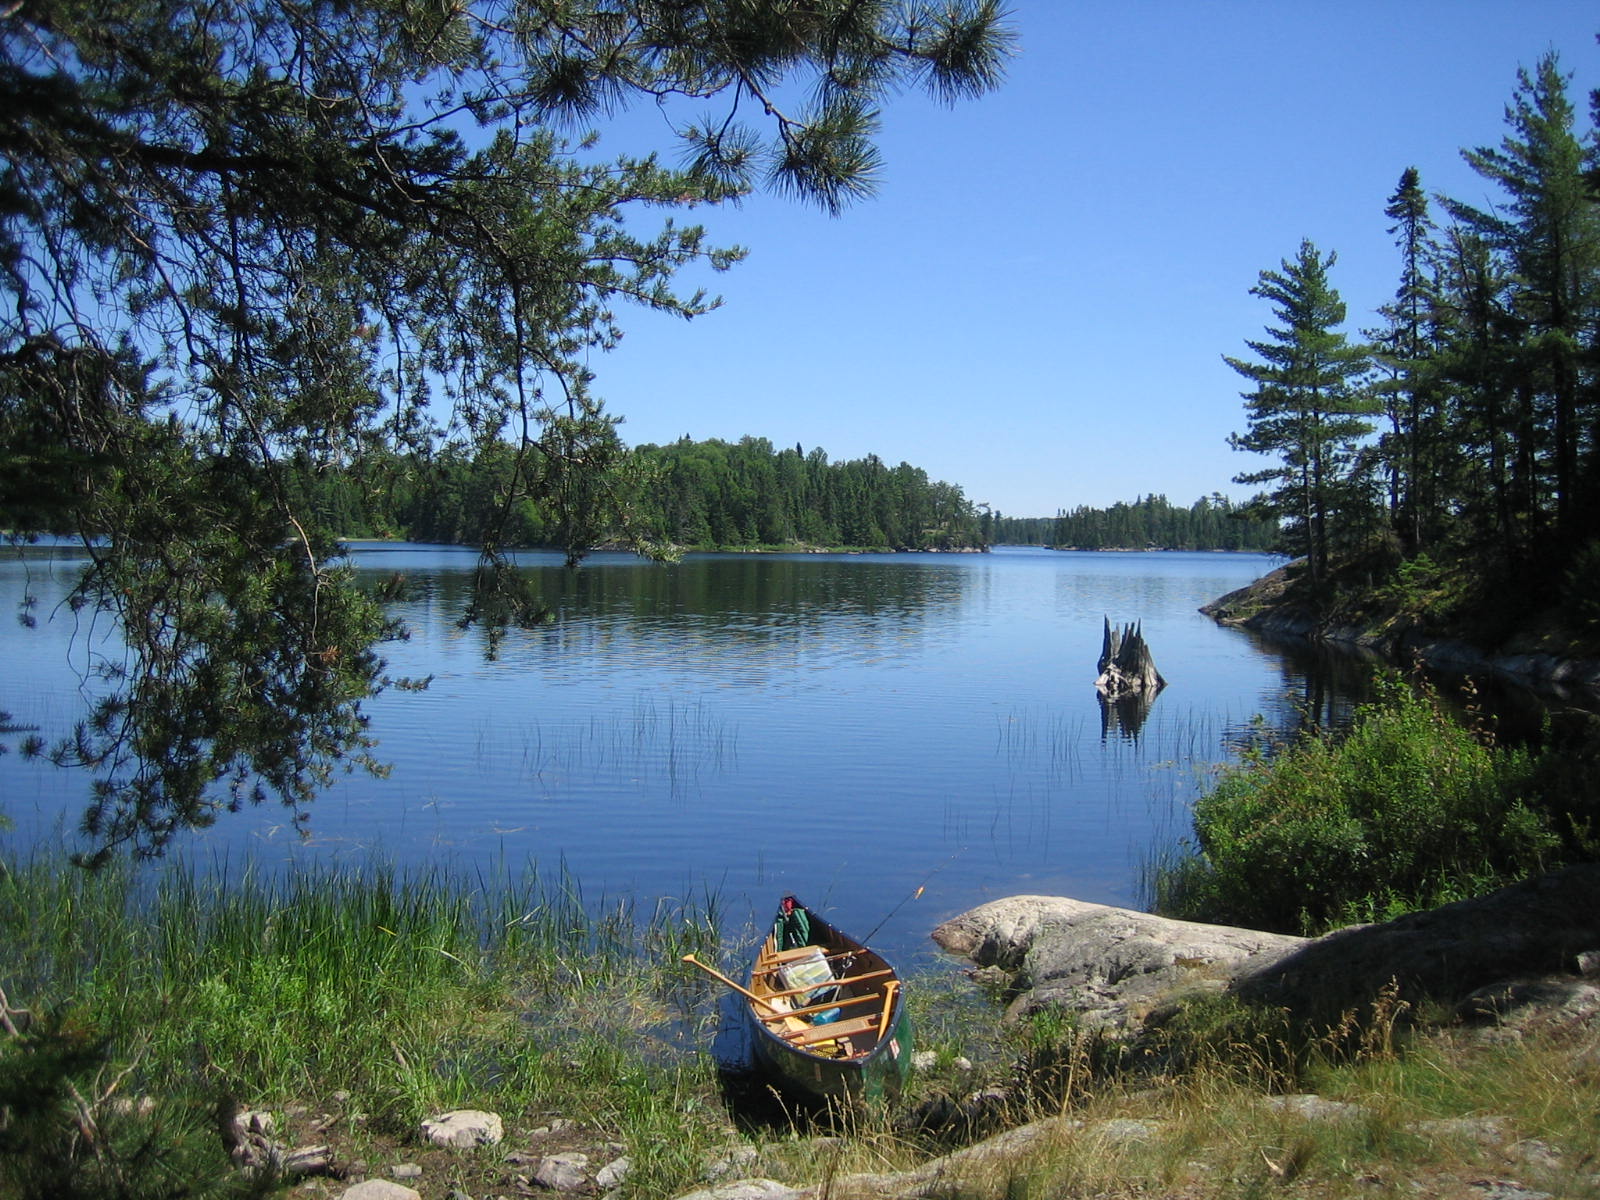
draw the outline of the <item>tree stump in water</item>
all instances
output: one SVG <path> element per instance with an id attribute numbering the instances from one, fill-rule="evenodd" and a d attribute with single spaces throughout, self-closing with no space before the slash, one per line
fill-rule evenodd
<path id="1" fill-rule="evenodd" d="M 1137 695 L 1151 698 L 1165 686 L 1165 681 L 1156 668 L 1138 623 L 1126 625 L 1120 632 L 1111 627 L 1108 616 L 1105 620 L 1103 645 L 1098 664 L 1099 675 L 1096 681 L 1097 692 L 1110 700 Z"/>

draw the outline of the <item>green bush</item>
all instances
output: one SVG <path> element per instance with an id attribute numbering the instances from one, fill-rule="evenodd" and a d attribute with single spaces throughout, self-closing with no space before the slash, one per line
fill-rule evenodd
<path id="1" fill-rule="evenodd" d="M 1525 802 L 1536 764 L 1525 750 L 1490 750 L 1443 712 L 1431 691 L 1414 692 L 1396 677 L 1380 679 L 1378 700 L 1360 709 L 1343 739 L 1315 733 L 1286 748 L 1259 750 L 1223 773 L 1215 787 L 1194 805 L 1195 852 L 1160 868 L 1153 883 L 1157 909 L 1170 915 L 1284 931 L 1313 932 L 1353 921 L 1380 919 L 1474 894 L 1541 868 L 1560 840 L 1545 812 Z"/>

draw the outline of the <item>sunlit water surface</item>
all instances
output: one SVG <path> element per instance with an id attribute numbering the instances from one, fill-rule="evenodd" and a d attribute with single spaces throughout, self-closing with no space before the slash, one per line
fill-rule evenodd
<path id="1" fill-rule="evenodd" d="M 191 861 L 440 864 L 486 870 L 536 865 L 546 879 L 568 874 L 591 902 L 632 896 L 642 907 L 714 893 L 736 924 L 792 891 L 860 935 L 890 916 L 876 940 L 903 957 L 922 956 L 933 924 L 989 898 L 1046 892 L 1111 903 L 1137 904 L 1141 864 L 1185 833 L 1187 804 L 1262 716 L 1269 727 L 1285 727 L 1308 700 L 1319 711 L 1348 704 L 1351 687 L 1248 635 L 1216 626 L 1196 608 L 1270 570 L 1273 560 L 1249 555 L 998 550 L 986 555 L 694 556 L 671 566 L 600 554 L 573 575 L 554 556 L 526 555 L 558 616 L 550 626 L 508 633 L 491 658 L 483 631 L 457 626 L 474 555 L 451 547 L 360 546 L 354 561 L 373 582 L 403 571 L 412 583 L 398 610 L 412 635 L 385 648 L 391 675 L 434 678 L 425 692 L 387 691 L 367 706 L 389 777 L 343 776 L 312 806 L 309 838 L 301 839 L 280 807 L 253 808 L 183 842 Z M 69 730 L 89 690 L 84 663 L 106 632 L 60 605 L 73 564 L 0 559 L 0 708 L 51 738 Z M 11 753 L 0 757 L 0 809 L 14 821 L 13 845 L 69 837 L 87 795 L 87 778 Z M 1108 721 L 1093 688 L 1104 620 L 1139 621 L 1169 684 L 1142 723 Z M 8 619 L 29 593 L 36 629 Z"/>

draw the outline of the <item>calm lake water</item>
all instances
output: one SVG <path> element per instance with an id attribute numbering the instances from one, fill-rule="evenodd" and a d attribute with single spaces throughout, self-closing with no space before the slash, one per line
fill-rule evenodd
<path id="1" fill-rule="evenodd" d="M 568 871 L 588 900 L 718 895 L 731 920 L 766 914 L 789 891 L 863 935 L 913 893 L 876 939 L 905 958 L 927 954 L 933 924 L 987 899 L 1031 891 L 1133 905 L 1142 862 L 1185 832 L 1187 804 L 1260 718 L 1284 728 L 1306 702 L 1326 713 L 1349 703 L 1357 682 L 1335 680 L 1284 649 L 1217 626 L 1195 609 L 1271 569 L 1274 560 L 1249 554 L 1065 553 L 1003 548 L 986 555 L 694 556 L 671 566 L 600 554 L 573 575 L 554 556 L 526 555 L 560 617 L 552 626 L 509 633 L 491 659 L 480 631 L 457 628 L 474 555 L 454 548 L 390 545 L 358 548 L 357 567 L 375 581 L 401 570 L 414 584 L 399 609 L 413 636 L 385 648 L 392 675 L 434 677 L 426 692 L 389 691 L 368 705 L 389 778 L 343 777 L 311 807 L 310 837 L 302 842 L 277 807 L 228 816 L 183 844 L 191 860 L 438 862 L 467 867 L 536 864 L 547 879 Z M 49 736 L 64 733 L 83 709 L 85 650 L 100 633 L 58 605 L 72 564 L 0 557 L 0 707 Z M 71 836 L 88 780 L 12 753 L 0 757 L 0 809 L 14 821 L 13 845 Z M 1104 619 L 1140 622 L 1168 684 L 1143 722 L 1107 720 L 1093 688 Z M 10 618 L 27 590 L 38 597 L 33 631 Z"/>

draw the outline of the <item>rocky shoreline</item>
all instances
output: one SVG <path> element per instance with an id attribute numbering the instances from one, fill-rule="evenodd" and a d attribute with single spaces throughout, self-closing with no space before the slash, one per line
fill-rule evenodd
<path id="1" fill-rule="evenodd" d="M 1384 998 L 1390 1012 L 1471 1029 L 1489 1047 L 1526 1036 L 1562 1037 L 1575 1055 L 1600 1057 L 1600 864 L 1585 863 L 1490 894 L 1381 924 L 1351 927 L 1314 939 L 1174 920 L 1064 897 L 1024 895 L 990 902 L 939 925 L 932 938 L 1008 999 L 1005 1020 L 1015 1021 L 1049 1008 L 1069 1015 L 1079 1030 L 1132 1045 L 1161 1026 L 1187 997 L 1225 993 L 1317 1028 Z M 261 1111 L 218 1114 L 223 1136 L 236 1167 L 271 1182 L 303 1181 L 297 1191 L 336 1200 L 460 1200 L 485 1193 L 461 1191 L 460 1167 L 487 1154 L 502 1195 L 603 1196 L 619 1192 L 638 1152 L 568 1119 L 513 1132 L 494 1113 L 472 1110 L 443 1113 L 417 1130 L 405 1162 L 343 1162 L 325 1142 L 346 1118 L 291 1109 L 282 1128 Z M 783 1171 L 757 1146 L 732 1143 L 705 1165 L 702 1185 L 678 1200 L 912 1200 L 933 1195 L 990 1195 L 992 1182 L 1072 1144 L 1131 1147 L 1173 1136 L 1158 1109 L 1079 1115 L 1065 1112 L 1006 1129 L 907 1171 L 838 1175 L 817 1184 L 786 1184 L 767 1175 Z M 1420 1140 L 1461 1140 L 1484 1148 L 1510 1171 L 1542 1180 L 1565 1170 L 1563 1149 L 1491 1111 L 1463 1118 L 1413 1120 L 1403 1129 Z M 1278 1121 L 1359 1125 L 1376 1117 L 1358 1101 L 1263 1093 L 1252 1103 Z M 1490 1200 L 1549 1200 L 1556 1193 L 1510 1179 L 1450 1178 L 1446 1189 L 1415 1192 Z M 837 1153 L 841 1139 L 824 1134 L 805 1139 L 816 1156 Z M 981 1107 L 984 1094 L 961 1101 Z"/>
<path id="2" fill-rule="evenodd" d="M 1200 612 L 1221 624 L 1249 630 L 1280 639 L 1305 641 L 1405 663 L 1419 660 L 1427 666 L 1457 674 L 1492 674 L 1535 690 L 1592 705 L 1600 702 L 1600 658 L 1573 657 L 1550 648 L 1547 637 L 1533 632 L 1521 634 L 1496 647 L 1484 647 L 1430 630 L 1403 616 L 1358 622 L 1315 611 L 1288 596 L 1290 564 L 1199 608 Z"/>
<path id="3" fill-rule="evenodd" d="M 1386 986 L 1413 1008 L 1426 1002 L 1462 1013 L 1529 1002 L 1568 984 L 1593 994 L 1594 1009 L 1600 1013 L 1600 864 L 1581 864 L 1482 896 L 1379 924 L 1348 927 L 1314 939 L 1183 921 L 1060 897 L 1020 896 L 991 902 L 940 925 L 932 936 L 941 947 L 989 971 L 1008 999 L 1007 1017 L 1014 1020 L 1050 1006 L 1072 1012 L 1081 1022 L 1124 1036 L 1136 1036 L 1148 1020 L 1188 993 L 1222 992 L 1282 1010 L 1300 1022 L 1327 1023 L 1349 1009 L 1367 1006 Z"/>
<path id="4" fill-rule="evenodd" d="M 1341 1011 L 1367 1008 L 1382 996 L 1392 1012 L 1444 1011 L 1452 1022 L 1479 1027 L 1487 1043 L 1537 1030 L 1592 1034 L 1600 1020 L 1600 864 L 1587 864 L 1521 883 L 1492 894 L 1378 925 L 1352 927 L 1313 939 L 1181 921 L 1063 897 L 1017 896 L 985 904 L 937 927 L 932 937 L 945 951 L 968 960 L 1010 999 L 1006 1018 L 1013 1021 L 1049 1007 L 1069 1013 L 1086 1029 L 1134 1042 L 1184 998 L 1199 992 L 1230 992 L 1246 1002 L 1284 1010 L 1305 1023 L 1337 1020 Z M 908 1199 L 936 1194 L 960 1195 L 962 1182 L 997 1168 L 1012 1171 L 1031 1154 L 1070 1138 L 1101 1143 L 1136 1142 L 1161 1136 L 1160 1121 L 1136 1117 L 1087 1120 L 1061 1115 L 1007 1130 L 907 1173 L 842 1176 L 821 1187 L 794 1187 L 761 1177 L 726 1180 L 678 1200 L 813 1200 L 837 1196 Z M 1464 1138 L 1493 1147 L 1507 1165 L 1545 1171 L 1562 1153 L 1539 1139 L 1518 1137 L 1509 1122 L 1491 1113 L 1471 1118 L 1414 1122 L 1406 1132 L 1423 1139 Z M 1306 1094 L 1263 1096 L 1259 1103 L 1296 1121 L 1360 1122 L 1372 1116 L 1362 1105 Z M 1459 1181 L 1457 1195 L 1512 1200 L 1551 1200 L 1551 1194 L 1505 1179 Z"/>

